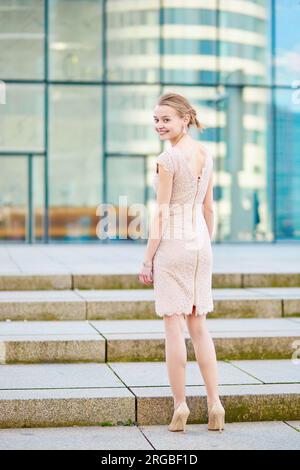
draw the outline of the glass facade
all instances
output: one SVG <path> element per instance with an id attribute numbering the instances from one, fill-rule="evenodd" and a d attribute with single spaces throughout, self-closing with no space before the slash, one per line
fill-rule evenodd
<path id="1" fill-rule="evenodd" d="M 214 156 L 215 242 L 273 242 L 300 240 L 300 141 L 299 134 L 300 110 L 300 37 L 297 31 L 300 18 L 300 4 L 291 0 L 135 0 L 1 0 L 0 7 L 0 242 L 39 243 L 81 241 L 100 242 L 97 230 L 99 204 L 109 204 L 121 214 L 124 195 L 128 205 L 142 205 L 151 211 L 155 200 L 151 177 L 155 158 L 163 149 L 154 129 L 153 110 L 159 95 L 172 91 L 183 94 L 191 101 L 206 129 L 202 134 L 191 128 L 191 135 L 209 148 Z M 110 240 L 134 239 L 119 230 Z M 124 207 L 130 224 L 129 208 Z"/>

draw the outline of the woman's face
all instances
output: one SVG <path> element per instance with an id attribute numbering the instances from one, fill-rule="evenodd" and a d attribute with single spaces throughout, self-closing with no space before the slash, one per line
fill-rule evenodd
<path id="1" fill-rule="evenodd" d="M 181 119 L 176 112 L 172 107 L 165 105 L 157 105 L 154 109 L 154 119 L 155 129 L 159 136 L 161 140 L 168 140 L 178 136 L 182 131 L 184 121 L 182 117 Z"/>

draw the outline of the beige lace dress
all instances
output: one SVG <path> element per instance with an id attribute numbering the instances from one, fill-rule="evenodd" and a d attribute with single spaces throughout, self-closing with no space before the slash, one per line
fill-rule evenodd
<path id="1" fill-rule="evenodd" d="M 156 161 L 173 174 L 173 185 L 171 198 L 169 206 L 169 212 L 160 243 L 153 259 L 153 283 L 155 302 L 155 311 L 158 316 L 181 314 L 190 315 L 195 304 L 195 315 L 201 315 L 213 311 L 212 284 L 212 249 L 208 229 L 202 211 L 202 206 L 207 190 L 210 177 L 213 170 L 213 159 L 211 153 L 206 149 L 205 160 L 201 176 L 197 178 L 192 174 L 187 162 L 180 150 L 171 146 L 157 157 Z M 158 175 L 158 165 L 153 177 L 153 189 L 157 194 L 159 176 Z"/>

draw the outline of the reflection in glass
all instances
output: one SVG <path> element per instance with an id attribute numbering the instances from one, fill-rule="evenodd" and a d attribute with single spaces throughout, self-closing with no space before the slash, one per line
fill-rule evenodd
<path id="1" fill-rule="evenodd" d="M 153 116 L 153 110 L 158 98 L 159 87 L 153 86 L 140 86 L 136 87 L 128 86 L 110 86 L 107 90 L 107 151 L 110 153 L 120 152 L 118 153 L 142 154 L 154 152 L 159 152 L 160 144 L 154 129 Z"/>
<path id="2" fill-rule="evenodd" d="M 109 234 L 111 238 L 133 239 L 137 239 L 141 228 L 139 224 L 129 227 L 134 219 L 140 218 L 139 212 L 135 212 L 133 205 L 144 205 L 145 199 L 145 184 L 144 157 L 126 157 L 114 157 L 108 158 L 107 165 L 108 194 L 107 203 L 111 205 L 116 218 L 117 225 L 116 230 L 109 226 Z"/>
<path id="3" fill-rule="evenodd" d="M 282 90 L 276 91 L 276 175 L 276 234 L 278 239 L 289 239 L 300 240 L 300 141 L 299 137 L 300 119 L 300 110 L 299 103 L 293 90 Z"/>
<path id="4" fill-rule="evenodd" d="M 49 1 L 49 45 L 50 67 L 50 78 L 58 80 L 81 80 L 85 81 L 98 80 L 102 79 L 102 65 L 101 61 L 102 47 L 101 41 L 102 33 L 102 0 L 59 0 L 59 1 Z"/>
<path id="5" fill-rule="evenodd" d="M 50 120 L 49 153 L 50 203 L 50 220 L 51 238 L 68 240 L 97 238 L 95 229 L 97 221 L 96 212 L 96 206 L 101 202 L 102 172 L 102 159 L 101 136 L 102 123 L 101 116 L 101 91 L 98 87 L 82 86 L 52 86 L 50 90 Z"/>
<path id="6" fill-rule="evenodd" d="M 205 83 L 212 84 L 216 82 L 217 76 L 217 47 L 216 42 L 217 0 L 212 0 L 208 2 L 195 2 L 191 8 L 184 0 L 177 2 L 168 2 L 163 11 L 163 21 L 162 34 L 163 39 L 162 50 L 163 82 L 182 83 L 193 83 L 198 84 Z"/>
<path id="7" fill-rule="evenodd" d="M 0 79 L 43 79 L 44 73 L 44 0 L 1 0 L 0 5 Z"/>
<path id="8" fill-rule="evenodd" d="M 222 7 L 219 13 L 219 26 L 218 30 L 219 42 L 219 61 L 220 81 L 227 83 L 233 83 L 262 84 L 270 82 L 271 67 L 270 62 L 271 53 L 270 30 L 271 9 L 269 0 L 263 0 L 259 2 L 255 0 L 248 0 L 244 2 L 222 2 Z"/>
<path id="9" fill-rule="evenodd" d="M 0 151 L 14 151 L 18 150 L 23 151 L 44 151 L 44 85 L 14 84 L 7 83 L 6 86 L 6 105 L 0 105 L 0 117 L 1 121 L 0 128 Z"/>
<path id="10" fill-rule="evenodd" d="M 264 240 L 273 240 L 271 215 L 272 193 L 273 189 L 272 176 L 269 172 L 272 165 L 268 152 L 270 138 L 270 95 L 268 90 L 248 87 L 243 88 L 237 87 L 226 87 L 223 92 L 225 97 L 221 106 L 222 120 L 224 124 L 223 134 L 224 138 L 224 158 L 220 176 L 223 176 L 221 184 L 222 192 L 222 205 L 218 225 L 218 236 L 223 240 L 243 241 Z"/>
<path id="11" fill-rule="evenodd" d="M 134 0 L 134 9 L 132 2 L 121 0 L 109 0 L 106 2 L 107 18 L 107 29 L 106 33 L 107 51 L 107 78 L 111 81 L 128 81 L 159 82 L 159 8 L 160 0 L 154 0 L 150 1 L 138 0 Z"/>
<path id="12" fill-rule="evenodd" d="M 0 241 L 26 241 L 27 226 L 29 222 L 28 213 L 28 165 L 26 157 L 8 156 L 10 157 L 0 156 L 0 163 L 1 167 L 0 178 Z"/>

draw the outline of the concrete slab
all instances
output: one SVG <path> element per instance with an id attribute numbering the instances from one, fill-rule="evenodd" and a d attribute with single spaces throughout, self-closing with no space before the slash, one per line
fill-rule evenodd
<path id="1" fill-rule="evenodd" d="M 137 426 L 109 426 L 101 427 L 97 426 L 91 427 L 81 426 L 83 427 L 45 428 L 11 429 L 0 429 L 0 449 L 5 450 L 102 450 L 153 450 L 153 446 L 151 445 Z"/>
<path id="2" fill-rule="evenodd" d="M 300 297 L 300 287 L 267 287 L 263 288 L 255 287 L 249 288 L 251 287 L 247 287 L 246 290 L 250 292 L 257 293 L 258 295 L 265 296 L 269 296 L 272 298 L 281 298 L 279 299 L 288 298 L 295 298 L 299 299 Z"/>
<path id="3" fill-rule="evenodd" d="M 245 372 L 266 384 L 285 383 L 300 383 L 300 362 L 296 364 L 291 360 L 266 360 L 262 361 L 256 360 L 242 360 L 240 361 L 230 361 L 231 364 L 235 366 L 240 370 Z"/>
<path id="4" fill-rule="evenodd" d="M 45 291 L 41 290 L 27 291 L 8 291 L 0 292 L 0 304 L 6 302 L 8 303 L 13 302 L 35 302 L 44 301 L 50 302 L 57 301 L 63 301 L 82 302 L 82 299 L 75 290 L 64 289 L 66 290 L 59 290 Z"/>
<path id="5" fill-rule="evenodd" d="M 135 301 L 143 301 L 154 300 L 154 293 L 153 289 L 96 289 L 82 290 L 84 289 L 73 289 L 82 299 L 89 301 L 106 301 L 115 302 L 122 301 L 122 302 L 126 301 L 130 302 Z"/>
<path id="6" fill-rule="evenodd" d="M 100 333 L 104 335 L 108 334 L 145 333 L 164 333 L 164 321 L 161 319 L 143 319 L 132 319 L 130 320 L 90 320 L 89 323 Z"/>
<path id="7" fill-rule="evenodd" d="M 226 422 L 266 421 L 273 420 L 295 420 L 299 419 L 300 413 L 300 384 L 274 384 L 270 385 L 260 384 L 246 384 L 244 385 L 221 385 L 219 388 L 220 397 L 226 412 Z M 139 425 L 150 424 L 165 424 L 170 422 L 174 410 L 173 395 L 170 387 L 132 387 L 130 390 L 135 394 L 137 401 L 137 420 Z M 186 400 L 190 410 L 190 415 L 187 423 L 202 423 L 207 422 L 206 390 L 204 386 L 186 386 Z"/>
<path id="8" fill-rule="evenodd" d="M 35 260 L 44 265 L 50 263 L 58 267 L 73 270 L 83 263 L 95 265 L 102 272 L 110 272 L 116 266 L 132 266 L 138 272 L 146 247 L 146 240 L 144 244 L 127 241 L 114 241 L 110 243 L 101 243 L 101 241 L 94 243 L 72 243 L 68 244 L 54 243 L 45 245 L 31 246 L 18 245 L 1 247 L 0 256 L 12 267 L 21 271 L 27 267 Z M 226 243 L 218 244 L 212 243 L 214 259 L 214 272 L 265 272 L 272 273 L 276 272 L 299 273 L 300 255 L 294 244 L 285 243 L 275 244 L 260 244 L 248 242 L 238 244 Z"/>
<path id="9" fill-rule="evenodd" d="M 62 335 L 79 335 L 100 336 L 100 332 L 99 334 L 88 321 L 46 321 L 19 321 L 9 322 L 0 322 L 0 340 L 5 338 L 7 336 L 25 336 L 44 335 L 42 336 L 55 335 L 57 336 Z"/>
<path id="10" fill-rule="evenodd" d="M 5 336 L 0 337 L 0 364 L 27 363 L 58 363 L 81 362 L 105 362 L 106 355 L 105 352 L 106 349 L 105 340 L 99 336 L 93 335 L 38 335 L 32 336 L 29 335 L 25 336 Z"/>
<path id="11" fill-rule="evenodd" d="M 135 399 L 132 393 L 126 388 L 109 388 L 97 389 L 69 389 L 35 390 L 0 390 L 0 428 L 15 428 L 83 425 L 114 425 L 118 424 L 125 425 L 135 423 Z"/>
<path id="12" fill-rule="evenodd" d="M 87 427 L 41 428 L 13 429 L 0 429 L 0 450 L 153 450 L 176 450 L 180 449 L 189 450 L 246 450 L 250 449 L 257 450 L 299 450 L 299 435 L 293 431 L 294 421 L 289 422 L 290 427 L 281 421 L 266 422 L 227 423 L 223 433 L 208 432 L 206 425 L 188 424 L 186 435 L 180 432 L 173 433 L 168 430 L 166 425 L 141 426 Z"/>
<path id="13" fill-rule="evenodd" d="M 167 370 L 165 362 L 156 362 L 112 363 L 112 362 L 108 364 L 121 380 L 129 387 L 160 387 L 169 385 Z M 252 377 L 248 374 L 240 371 L 235 367 L 227 363 L 218 361 L 219 379 L 219 384 L 259 384 L 259 380 Z M 197 362 L 188 362 L 186 368 L 186 385 L 190 386 L 195 385 L 204 385 L 203 379 L 200 373 Z"/>
<path id="14" fill-rule="evenodd" d="M 0 390 L 35 389 L 78 388 L 115 387 L 124 387 L 124 385 L 106 364 L 83 363 L 77 364 L 38 364 L 16 365 L 0 365 L 0 375 L 1 377 Z"/>
<path id="15" fill-rule="evenodd" d="M 286 421 L 286 424 L 290 426 L 299 432 L 300 432 L 300 421 Z"/>
<path id="16" fill-rule="evenodd" d="M 131 289 L 83 290 L 77 289 L 76 291 L 87 303 L 87 318 L 92 320 L 101 319 L 136 318 L 158 318 L 155 314 L 154 295 L 154 289 Z M 260 294 L 242 289 L 213 289 L 214 311 L 207 316 L 209 317 L 213 316 L 236 317 L 282 317 L 282 303 L 281 299 L 273 298 L 264 294 Z"/>
<path id="17" fill-rule="evenodd" d="M 213 290 L 213 297 L 217 300 L 224 300 L 228 299 L 232 300 L 249 299 L 247 300 L 275 299 L 287 297 L 297 298 L 300 299 L 300 288 L 287 288 L 283 288 L 279 293 L 278 288 L 261 289 L 257 288 L 218 288 Z M 147 301 L 154 300 L 154 291 L 152 287 L 147 289 L 73 289 L 76 293 L 86 300 L 91 301 L 134 301 Z M 288 295 L 284 295 L 288 293 L 290 289 L 293 291 Z"/>
<path id="18" fill-rule="evenodd" d="M 0 320 L 31 320 L 86 320 L 86 304 L 84 300 L 74 292 L 70 290 L 63 290 L 51 291 L 18 291 L 0 292 Z"/>
<path id="19" fill-rule="evenodd" d="M 211 319 L 207 316 L 207 326 L 210 332 L 215 333 L 229 333 L 248 334 L 254 332 L 258 332 L 265 335 L 268 332 L 278 333 L 283 332 L 289 332 L 299 330 L 300 334 L 300 320 L 295 324 L 295 319 L 259 319 L 255 318 L 243 319 L 238 318 L 232 319 L 223 318 L 221 319 Z M 164 333 L 164 323 L 162 319 L 154 320 L 91 320 L 90 323 L 98 332 L 104 335 L 110 334 L 143 333 Z M 188 328 L 185 324 L 185 331 L 188 332 Z M 1 326 L 0 333 L 1 335 Z"/>
<path id="20" fill-rule="evenodd" d="M 53 289 L 72 289 L 72 278 L 71 274 L 59 269 L 58 267 L 54 267 L 52 274 L 47 267 L 46 271 L 39 265 L 34 271 L 32 267 L 26 272 L 19 273 L 17 270 L 5 269 L 2 265 L 2 269 L 0 273 L 0 290 L 4 291 L 17 290 L 23 290 L 46 289 L 44 290 Z"/>
<path id="21" fill-rule="evenodd" d="M 287 450 L 300 450 L 300 434 L 295 431 L 284 423 L 280 421 L 274 421 L 271 422 L 226 423 L 223 433 L 211 432 L 207 430 L 207 425 L 188 425 L 186 434 L 179 432 L 171 432 L 167 430 L 167 426 L 161 426 L 157 425 L 149 426 L 140 426 L 140 429 L 156 450 L 174 450 L 178 449 L 189 450 Z"/>
<path id="22" fill-rule="evenodd" d="M 255 273 L 242 273 L 242 284 L 240 284 L 244 287 L 266 287 L 270 286 L 275 287 L 280 287 L 284 286 L 288 287 L 299 286 L 300 284 L 300 277 L 299 273 L 295 273 L 290 270 L 287 272 L 283 272 L 279 270 L 272 273 L 266 271 L 266 269 L 262 269 L 260 273 L 259 267 Z"/>

